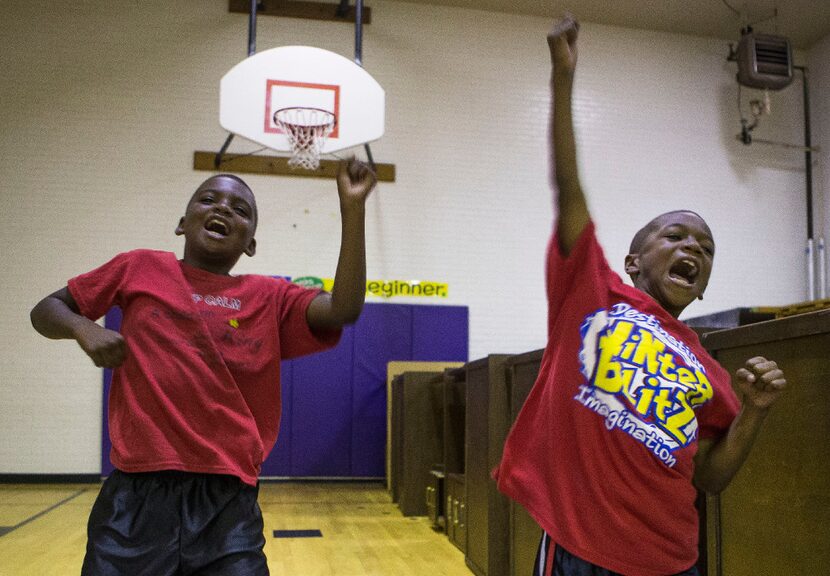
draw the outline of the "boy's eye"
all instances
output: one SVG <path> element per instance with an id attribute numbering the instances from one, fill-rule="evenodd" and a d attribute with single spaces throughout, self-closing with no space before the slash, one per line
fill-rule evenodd
<path id="1" fill-rule="evenodd" d="M 248 216 L 248 212 L 246 208 L 241 206 L 237 206 L 236 208 L 235 206 L 235 211 L 242 216 L 246 217 Z"/>
<path id="2" fill-rule="evenodd" d="M 200 202 L 204 204 L 209 204 L 213 202 L 213 197 L 209 196 L 205 196 L 201 198 L 200 197 Z"/>

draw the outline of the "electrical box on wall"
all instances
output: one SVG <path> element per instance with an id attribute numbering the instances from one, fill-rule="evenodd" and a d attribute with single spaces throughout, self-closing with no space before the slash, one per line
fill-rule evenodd
<path id="1" fill-rule="evenodd" d="M 759 34 L 749 31 L 742 34 L 738 45 L 737 56 L 738 70 L 737 79 L 740 84 L 753 88 L 779 90 L 789 85 L 793 78 L 792 52 L 789 40 L 783 37 Z"/>

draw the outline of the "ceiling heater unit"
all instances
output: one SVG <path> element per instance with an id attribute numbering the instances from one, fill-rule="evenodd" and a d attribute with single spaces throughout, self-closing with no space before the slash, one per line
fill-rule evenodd
<path id="1" fill-rule="evenodd" d="M 793 79 L 792 51 L 789 40 L 779 36 L 756 34 L 750 30 L 743 33 L 739 41 L 736 57 L 738 65 L 737 79 L 740 84 L 753 88 L 779 90 L 789 85 Z"/>

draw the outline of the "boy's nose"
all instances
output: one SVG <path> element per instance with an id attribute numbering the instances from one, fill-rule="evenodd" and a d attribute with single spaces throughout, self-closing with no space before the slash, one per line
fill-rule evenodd
<path id="1" fill-rule="evenodd" d="M 215 209 L 222 212 L 228 214 L 232 212 L 230 204 L 226 201 L 220 201 L 215 205 Z"/>
<path id="2" fill-rule="evenodd" d="M 700 244 L 695 237 L 690 235 L 691 236 L 687 236 L 684 246 L 684 248 L 698 253 L 702 253 L 702 248 Z"/>

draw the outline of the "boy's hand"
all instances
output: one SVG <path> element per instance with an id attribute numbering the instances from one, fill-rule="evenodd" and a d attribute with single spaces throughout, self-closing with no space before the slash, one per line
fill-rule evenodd
<path id="1" fill-rule="evenodd" d="M 744 394 L 743 404 L 762 410 L 767 409 L 775 402 L 787 385 L 783 372 L 774 361 L 769 361 L 762 357 L 755 357 L 747 361 L 744 368 L 738 369 L 736 373 L 738 389 Z"/>
<path id="2" fill-rule="evenodd" d="M 122 364 L 126 356 L 126 343 L 121 333 L 102 327 L 95 323 L 89 323 L 77 335 L 76 339 L 79 345 L 92 360 L 97 367 L 114 368 Z"/>
<path id="3" fill-rule="evenodd" d="M 555 22 L 549 32 L 547 37 L 554 74 L 561 77 L 572 77 L 576 68 L 577 54 L 576 40 L 578 36 L 579 24 L 569 13 L 562 18 Z"/>
<path id="4" fill-rule="evenodd" d="M 365 203 L 366 199 L 375 186 L 377 181 L 376 175 L 367 164 L 352 157 L 340 162 L 337 177 L 337 183 L 341 204 L 346 204 L 354 202 Z"/>

